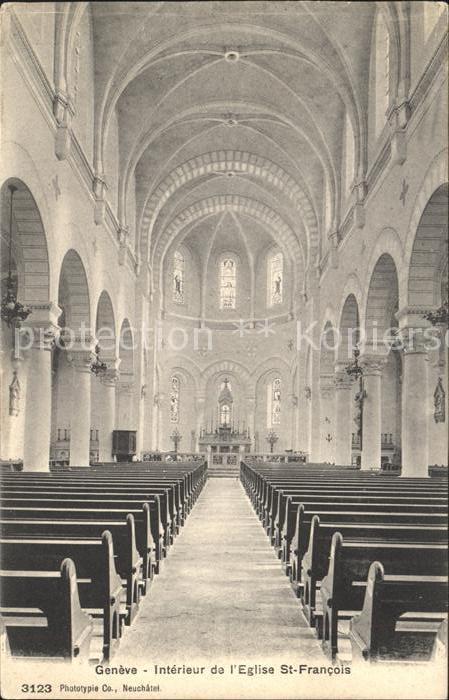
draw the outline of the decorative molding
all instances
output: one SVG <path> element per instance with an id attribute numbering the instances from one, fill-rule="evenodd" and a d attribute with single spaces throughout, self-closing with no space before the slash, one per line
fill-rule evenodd
<path id="1" fill-rule="evenodd" d="M 440 42 L 433 55 L 421 75 L 410 96 L 409 102 L 412 114 L 422 105 L 437 76 L 439 71 L 447 65 L 448 41 L 447 33 L 444 33 Z"/>
<path id="2" fill-rule="evenodd" d="M 54 112 L 52 108 L 55 95 L 54 91 L 40 62 L 30 43 L 26 34 L 11 4 L 8 6 L 10 22 L 10 29 L 9 36 L 23 61 L 27 69 L 27 75 L 43 102 L 50 115 Z M 4 26 L 4 31 L 8 34 Z M 5 13 L 2 18 L 5 19 Z"/>
<path id="3" fill-rule="evenodd" d="M 93 188 L 94 174 L 93 170 L 75 134 L 72 131 L 71 136 L 71 150 L 68 159 L 69 163 L 73 166 L 79 174 L 82 182 L 87 188 L 91 198 Z"/>
<path id="4" fill-rule="evenodd" d="M 376 157 L 368 171 L 367 175 L 368 191 L 368 197 L 373 190 L 382 174 L 383 174 L 391 158 L 391 142 L 390 138 L 387 138 L 378 152 Z"/>
<path id="5" fill-rule="evenodd" d="M 16 64 L 25 82 L 29 87 L 48 125 L 55 134 L 55 154 L 59 160 L 66 159 L 81 183 L 87 190 L 90 197 L 95 197 L 96 202 L 94 215 L 96 223 L 107 223 L 106 227 L 117 241 L 118 222 L 111 211 L 107 217 L 103 208 L 104 204 L 98 194 L 98 187 L 95 183 L 96 178 L 92 167 L 86 155 L 70 125 L 74 112 L 73 104 L 67 96 L 60 91 L 56 92 L 49 81 L 43 68 L 32 47 L 20 22 L 13 9 L 9 7 L 9 13 L 4 13 L 3 20 L 10 20 L 10 32 L 4 25 L 3 30 L 4 35 L 8 37 Z M 131 267 L 135 272 L 135 261 Z M 103 179 L 103 185 L 107 186 Z"/>
<path id="6" fill-rule="evenodd" d="M 338 239 L 340 243 L 349 233 L 353 227 L 354 223 L 354 204 L 348 210 L 339 228 L 338 233 Z"/>

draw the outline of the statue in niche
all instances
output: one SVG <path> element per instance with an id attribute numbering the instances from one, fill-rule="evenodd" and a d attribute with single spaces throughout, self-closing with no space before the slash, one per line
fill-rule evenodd
<path id="1" fill-rule="evenodd" d="M 175 290 L 176 294 L 181 295 L 182 293 L 182 281 L 179 275 L 177 273 L 174 278 L 175 284 Z"/>
<path id="2" fill-rule="evenodd" d="M 280 275 L 278 273 L 278 275 L 274 282 L 275 290 L 274 290 L 276 295 L 280 295 L 281 293 L 281 289 L 282 279 Z"/>
<path id="3" fill-rule="evenodd" d="M 18 377 L 17 371 L 14 371 L 13 376 L 12 382 L 9 386 L 9 415 L 14 416 L 18 416 L 20 411 L 20 400 L 21 388 L 20 383 Z"/>
<path id="4" fill-rule="evenodd" d="M 445 393 L 442 382 L 442 378 L 439 376 L 437 386 L 434 393 L 434 419 L 436 423 L 445 422 Z"/>

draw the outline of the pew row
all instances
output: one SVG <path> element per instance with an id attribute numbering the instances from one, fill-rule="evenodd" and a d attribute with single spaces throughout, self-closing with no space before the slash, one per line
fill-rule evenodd
<path id="1" fill-rule="evenodd" d="M 5 570 L 24 570 L 29 571 L 52 570 L 64 556 L 70 555 L 70 559 L 74 562 L 77 573 L 78 590 L 81 607 L 94 617 L 101 618 L 103 639 L 102 646 L 102 656 L 105 661 L 109 661 L 116 650 L 123 631 L 123 623 L 126 617 L 126 599 L 121 577 L 117 573 L 114 556 L 113 538 L 110 532 L 105 531 L 100 539 L 28 539 L 4 538 L 0 540 L 0 569 Z"/>
<path id="2" fill-rule="evenodd" d="M 12 613 L 16 610 L 23 614 L 39 609 L 45 618 L 46 625 L 8 625 L 8 619 L 3 617 L 3 622 L 8 634 L 7 646 L 11 655 L 29 656 L 38 659 L 54 658 L 71 661 L 88 659 L 93 627 L 93 619 L 82 610 L 79 599 L 76 570 L 73 561 L 67 558 L 63 560 L 59 570 L 42 570 L 38 571 L 20 570 L 0 570 L 0 607 Z"/>

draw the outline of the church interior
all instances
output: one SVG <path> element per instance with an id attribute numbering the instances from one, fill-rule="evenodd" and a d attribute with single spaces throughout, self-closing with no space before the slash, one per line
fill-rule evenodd
<path id="1" fill-rule="evenodd" d="M 11 2 L 2 8 L 1 176 L 0 183 L 2 317 L 0 387 L 1 539 L 0 632 L 3 654 L 33 656 L 33 638 L 43 657 L 125 659 L 160 648 L 160 658 L 270 657 L 287 649 L 334 664 L 411 659 L 425 666 L 447 655 L 447 607 L 448 321 L 447 5 L 443 2 L 210 2 Z M 70 628 L 83 629 L 81 642 L 71 646 L 28 631 L 9 611 L 28 598 L 47 618 L 50 632 L 54 615 L 45 601 L 58 599 L 62 579 L 77 588 L 77 573 L 98 561 L 102 549 L 124 598 L 98 617 L 88 613 L 98 592 L 78 590 L 65 614 Z M 404 613 L 432 617 L 425 631 L 398 632 Z M 121 549 L 135 534 L 132 571 L 121 565 Z M 367 621 L 374 600 L 387 596 L 396 575 L 395 597 Z M 338 563 L 359 578 L 348 592 L 336 573 Z M 38 578 L 45 559 L 55 578 Z M 44 537 L 61 539 L 52 552 Z M 26 576 L 36 582 L 34 601 Z"/>

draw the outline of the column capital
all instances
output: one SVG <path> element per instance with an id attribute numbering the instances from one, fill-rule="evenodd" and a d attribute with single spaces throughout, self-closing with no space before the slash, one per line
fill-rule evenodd
<path id="1" fill-rule="evenodd" d="M 92 363 L 95 359 L 95 354 L 89 350 L 81 349 L 72 350 L 68 354 L 68 359 L 71 365 L 76 371 L 84 373 L 90 372 Z"/>
<path id="2" fill-rule="evenodd" d="M 335 371 L 334 380 L 336 390 L 350 390 L 353 384 L 353 380 L 344 367 L 336 367 Z"/>
<path id="3" fill-rule="evenodd" d="M 104 386 L 111 387 L 115 387 L 119 378 L 119 370 L 114 367 L 107 369 L 105 373 L 100 376 L 100 381 Z"/>
<path id="4" fill-rule="evenodd" d="M 416 354 L 420 354 L 427 355 L 431 347 L 431 337 L 427 332 L 425 335 L 422 328 L 403 328 L 400 333 L 399 336 L 401 347 L 405 355 Z M 439 333 L 438 329 L 432 330 L 431 329 L 431 334 L 437 338 L 439 337 Z"/>
<path id="5" fill-rule="evenodd" d="M 134 388 L 134 382 L 124 382 L 119 380 L 121 379 L 118 379 L 116 386 L 116 390 L 120 393 L 126 394 L 130 394 L 133 392 Z"/>
<path id="6" fill-rule="evenodd" d="M 323 398 L 329 398 L 332 396 L 335 389 L 334 379 L 334 375 L 330 373 L 320 374 L 319 385 L 320 396 Z"/>
<path id="7" fill-rule="evenodd" d="M 363 376 L 380 376 L 386 363 L 388 355 L 386 354 L 374 353 L 370 353 L 368 352 L 361 355 L 359 362 L 360 365 L 363 370 Z"/>
<path id="8" fill-rule="evenodd" d="M 54 344 L 55 340 L 59 335 L 60 331 L 58 324 L 58 319 L 62 312 L 59 306 L 53 302 L 46 302 L 39 304 L 27 304 L 31 310 L 31 314 L 28 322 L 24 324 L 17 330 L 18 336 L 16 334 L 16 350 L 20 354 L 20 349 L 27 349 L 31 348 L 45 350 L 51 350 Z"/>
<path id="9" fill-rule="evenodd" d="M 405 328 L 426 328 L 430 327 L 430 323 L 423 316 L 433 310 L 437 307 L 425 306 L 404 306 L 396 312 L 395 316 L 398 321 L 400 329 Z"/>

